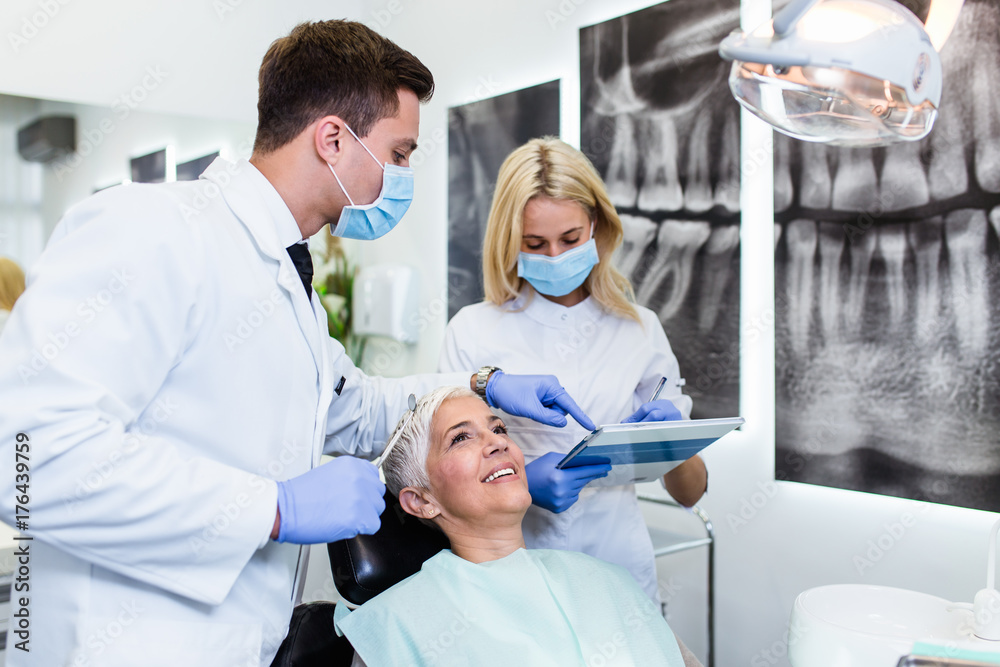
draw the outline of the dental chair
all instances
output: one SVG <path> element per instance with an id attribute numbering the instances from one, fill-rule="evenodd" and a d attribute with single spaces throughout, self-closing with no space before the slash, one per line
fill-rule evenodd
<path id="1" fill-rule="evenodd" d="M 328 550 L 335 586 L 342 599 L 338 604 L 346 604 L 351 608 L 357 607 L 393 585 L 419 571 L 424 561 L 451 545 L 446 536 L 405 512 L 396 498 L 387 491 L 384 497 L 386 508 L 381 517 L 381 526 L 374 535 L 364 535 L 328 544 Z M 272 667 L 350 667 L 354 652 L 347 639 L 336 635 L 333 624 L 334 602 L 314 602 L 296 607 L 290 622 L 289 632 L 272 663 Z"/>

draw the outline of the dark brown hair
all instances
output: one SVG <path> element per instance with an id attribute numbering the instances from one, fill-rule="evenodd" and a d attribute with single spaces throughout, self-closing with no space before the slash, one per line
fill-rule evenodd
<path id="1" fill-rule="evenodd" d="M 398 111 L 398 89 L 410 89 L 422 103 L 428 101 L 434 92 L 433 75 L 415 56 L 360 23 L 340 20 L 298 24 L 289 35 L 273 42 L 264 57 L 259 72 L 258 126 L 253 152 L 270 153 L 290 142 L 312 122 L 326 115 L 338 115 L 361 137 L 366 136 L 378 120 L 394 116 Z"/>

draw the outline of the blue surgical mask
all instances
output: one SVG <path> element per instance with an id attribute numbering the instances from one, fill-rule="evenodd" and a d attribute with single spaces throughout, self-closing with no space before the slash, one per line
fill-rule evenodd
<path id="1" fill-rule="evenodd" d="M 590 239 L 582 245 L 552 257 L 544 255 L 520 252 L 518 259 L 518 275 L 528 281 L 536 291 L 544 295 L 553 296 L 565 296 L 582 285 L 599 259 L 595 241 L 592 234 Z"/>
<path id="2" fill-rule="evenodd" d="M 413 195 L 413 172 L 411 168 L 386 163 L 382 165 L 374 155 L 345 123 L 347 129 L 375 161 L 383 171 L 383 182 L 381 192 L 373 203 L 366 205 L 355 205 L 353 200 L 344 188 L 332 165 L 328 164 L 342 190 L 352 204 L 344 207 L 336 226 L 330 226 L 331 234 L 339 237 L 363 240 L 372 240 L 382 237 L 395 227 L 409 208 Z"/>

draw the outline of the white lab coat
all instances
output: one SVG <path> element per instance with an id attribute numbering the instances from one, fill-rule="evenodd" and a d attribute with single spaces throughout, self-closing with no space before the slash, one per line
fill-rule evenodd
<path id="1" fill-rule="evenodd" d="M 8 666 L 268 666 L 286 632 L 302 561 L 300 547 L 268 541 L 276 510 L 276 481 L 299 475 L 318 463 L 322 451 L 371 457 L 381 451 L 389 429 L 405 409 L 405 395 L 444 383 L 468 382 L 469 372 L 449 378 L 426 376 L 393 381 L 364 377 L 327 333 L 326 316 L 315 295 L 310 303 L 284 246 L 295 219 L 262 174 L 246 161 L 233 164 L 219 159 L 198 182 L 118 187 L 95 195 L 67 212 L 29 278 L 29 286 L 8 322 L 0 347 L 0 519 L 13 526 L 15 438 L 20 431 L 30 436 L 30 591 L 13 593 L 12 610 L 21 594 L 30 598 L 30 654 L 17 649 L 18 635 L 8 637 Z M 333 391 L 342 376 L 346 380 L 339 396 Z"/>
<path id="2" fill-rule="evenodd" d="M 556 375 L 569 393 L 597 425 L 621 422 L 649 398 L 661 376 L 668 378 L 660 397 L 671 400 L 687 419 L 693 403 L 678 387 L 679 366 L 660 323 L 652 311 L 638 306 L 642 324 L 606 313 L 592 297 L 568 309 L 536 294 L 521 311 L 533 290 L 527 285 L 518 298 L 501 308 L 485 302 L 462 308 L 448 324 L 439 370 L 444 371 L 494 364 L 511 373 L 547 373 Z M 578 551 L 626 567 L 653 600 L 659 600 L 652 545 L 632 485 L 611 487 L 586 486 L 576 504 L 559 514 L 531 505 L 523 524 L 527 547 Z M 588 433 L 572 419 L 562 430 L 508 415 L 504 416 L 512 438 L 524 452 L 527 462 L 551 451 L 566 453 Z"/>

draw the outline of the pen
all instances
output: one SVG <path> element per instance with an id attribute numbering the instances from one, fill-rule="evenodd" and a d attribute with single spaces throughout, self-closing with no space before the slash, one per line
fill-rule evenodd
<path id="1" fill-rule="evenodd" d="M 655 401 L 658 397 L 662 390 L 666 382 L 667 378 L 665 377 L 661 377 L 652 394 L 647 403 Z"/>

